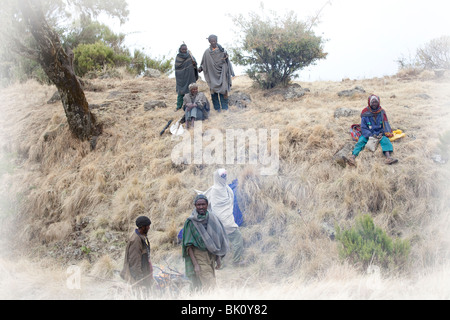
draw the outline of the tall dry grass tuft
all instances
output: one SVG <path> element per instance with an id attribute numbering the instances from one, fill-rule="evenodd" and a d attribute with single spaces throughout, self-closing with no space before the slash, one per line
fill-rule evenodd
<path id="1" fill-rule="evenodd" d="M 92 268 L 89 273 L 92 276 L 103 279 L 113 279 L 114 275 L 114 271 L 117 267 L 114 261 L 111 257 L 107 256 L 102 256 L 102 257 L 98 259 L 92 267 Z"/>

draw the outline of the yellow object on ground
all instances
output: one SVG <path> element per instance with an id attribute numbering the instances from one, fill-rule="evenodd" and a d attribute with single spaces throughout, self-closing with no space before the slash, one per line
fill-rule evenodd
<path id="1" fill-rule="evenodd" d="M 402 138 L 406 137 L 406 134 L 401 130 L 397 130 L 393 131 L 394 136 L 388 139 L 392 142 Z"/>

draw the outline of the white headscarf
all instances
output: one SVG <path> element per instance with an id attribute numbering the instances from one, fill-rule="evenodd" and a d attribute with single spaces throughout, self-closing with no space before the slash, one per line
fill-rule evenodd
<path id="1" fill-rule="evenodd" d="M 235 223 L 233 212 L 234 204 L 234 194 L 231 188 L 227 184 L 227 173 L 225 169 L 218 169 L 214 174 L 214 185 L 208 190 L 204 193 L 209 200 L 209 209 L 220 219 L 226 230 L 227 234 L 234 232 L 239 226 Z"/>
<path id="2" fill-rule="evenodd" d="M 380 101 L 379 97 L 378 97 L 374 95 L 372 95 L 370 99 L 370 105 L 372 105 L 373 101 L 375 101 L 380 102 Z"/>

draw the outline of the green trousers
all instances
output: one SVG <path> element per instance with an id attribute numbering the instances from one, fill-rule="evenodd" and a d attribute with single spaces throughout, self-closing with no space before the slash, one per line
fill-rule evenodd
<path id="1" fill-rule="evenodd" d="M 233 253 L 233 263 L 239 263 L 242 259 L 243 249 L 243 240 L 242 235 L 238 227 L 234 232 L 228 235 L 228 238 L 231 244 L 231 246 Z"/>
<path id="2" fill-rule="evenodd" d="M 368 142 L 368 139 L 363 136 L 362 135 L 359 139 L 358 143 L 356 144 L 354 148 L 353 153 L 354 156 L 358 156 L 359 154 L 365 147 Z M 393 146 L 389 139 L 387 137 L 383 137 L 380 142 L 380 144 L 383 153 L 388 152 L 393 152 Z"/>
<path id="3" fill-rule="evenodd" d="M 184 100 L 184 96 L 186 95 L 182 94 L 178 94 L 177 103 L 177 110 L 181 109 L 183 106 Z"/>

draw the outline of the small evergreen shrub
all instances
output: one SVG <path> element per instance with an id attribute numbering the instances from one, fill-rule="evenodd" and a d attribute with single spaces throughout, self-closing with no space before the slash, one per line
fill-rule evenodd
<path id="1" fill-rule="evenodd" d="M 78 46 L 74 51 L 75 56 L 74 63 L 76 74 L 80 76 L 83 76 L 89 72 L 94 71 L 100 71 L 112 68 L 126 66 L 130 62 L 130 58 L 122 54 L 116 54 L 112 48 L 101 42 L 98 42 L 94 44 L 83 44 Z"/>
<path id="2" fill-rule="evenodd" d="M 312 30 L 313 25 L 298 20 L 296 14 L 292 11 L 282 18 L 273 13 L 271 17 L 264 14 L 251 13 L 247 16 L 239 15 L 233 18 L 235 25 L 240 28 L 239 33 L 242 39 L 238 39 L 238 47 L 232 48 L 233 54 L 232 60 L 235 64 L 248 67 L 247 74 L 252 79 L 263 89 L 271 89 L 277 86 L 288 86 L 291 80 L 298 77 L 298 72 L 322 59 L 327 57 L 323 47 L 325 40 L 315 34 Z"/>
<path id="3" fill-rule="evenodd" d="M 135 50 L 134 55 L 131 60 L 131 63 L 129 69 L 130 72 L 139 75 L 144 74 L 147 69 L 154 69 L 159 71 L 164 74 L 168 75 L 172 72 L 173 68 L 173 58 L 167 59 L 165 55 L 161 58 L 152 58 L 143 52 L 139 50 Z"/>
<path id="4" fill-rule="evenodd" d="M 165 55 L 161 58 L 153 58 L 147 57 L 146 63 L 147 67 L 147 68 L 159 70 L 162 73 L 168 75 L 173 71 L 173 58 L 167 59 Z"/>
<path id="5" fill-rule="evenodd" d="M 375 225 L 370 215 L 365 215 L 357 218 L 355 226 L 347 230 L 341 230 L 338 226 L 337 230 L 336 239 L 341 243 L 340 254 L 341 258 L 345 259 L 349 259 L 352 263 L 361 265 L 364 270 L 371 265 L 377 265 L 386 269 L 397 268 L 401 268 L 407 263 L 410 250 L 410 244 L 408 240 L 393 239 L 389 236 L 380 228 Z"/>

